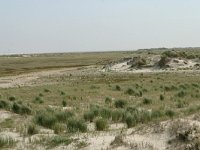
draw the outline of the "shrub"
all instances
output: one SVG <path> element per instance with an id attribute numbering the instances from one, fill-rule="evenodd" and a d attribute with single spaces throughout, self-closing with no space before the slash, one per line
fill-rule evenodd
<path id="1" fill-rule="evenodd" d="M 105 103 L 110 105 L 112 103 L 112 99 L 108 97 L 106 97 L 105 102 Z"/>
<path id="2" fill-rule="evenodd" d="M 12 107 L 12 111 L 15 113 L 20 114 L 21 108 L 19 104 L 15 103 L 14 103 Z"/>
<path id="3" fill-rule="evenodd" d="M 175 116 L 175 112 L 171 110 L 166 110 L 165 114 L 169 117 L 172 118 Z"/>
<path id="4" fill-rule="evenodd" d="M 9 105 L 8 102 L 1 100 L 0 101 L 0 108 L 5 108 L 3 109 L 8 108 Z"/>
<path id="5" fill-rule="evenodd" d="M 121 91 L 121 87 L 118 85 L 116 85 L 115 88 L 117 91 Z"/>
<path id="6" fill-rule="evenodd" d="M 27 115 L 31 114 L 31 110 L 28 106 L 22 105 L 21 104 L 20 113 L 20 114 L 24 115 L 22 114 L 27 114 Z"/>
<path id="7" fill-rule="evenodd" d="M 160 100 L 163 101 L 164 100 L 164 96 L 161 94 L 160 96 Z"/>
<path id="8" fill-rule="evenodd" d="M 131 117 L 130 113 L 126 118 L 126 123 L 128 128 L 130 128 L 136 125 L 136 121 L 132 115 Z"/>
<path id="9" fill-rule="evenodd" d="M 6 148 L 12 146 L 13 146 L 15 142 L 14 139 L 8 136 L 3 137 L 5 136 L 0 136 L 0 148 L 3 148 L 1 149 Z"/>
<path id="10" fill-rule="evenodd" d="M 159 118 L 163 116 L 164 115 L 163 111 L 159 110 L 154 110 L 153 112 L 152 110 L 151 117 L 152 118 Z"/>
<path id="11" fill-rule="evenodd" d="M 17 99 L 13 96 L 12 96 L 10 97 L 9 98 L 10 101 L 15 101 Z"/>
<path id="12" fill-rule="evenodd" d="M 115 101 L 115 107 L 118 108 L 124 108 L 126 106 L 127 102 L 124 100 L 119 100 Z"/>
<path id="13" fill-rule="evenodd" d="M 59 122 L 66 123 L 70 118 L 74 116 L 74 114 L 72 112 L 68 111 L 57 111 L 56 113 L 55 111 L 53 115 L 55 115 L 57 121 Z"/>
<path id="14" fill-rule="evenodd" d="M 123 111 L 121 110 L 116 110 L 112 111 L 112 121 L 117 122 L 122 120 L 123 115 Z"/>
<path id="15" fill-rule="evenodd" d="M 89 111 L 89 112 L 84 113 L 84 119 L 87 121 L 93 122 L 93 121 L 95 117 L 95 115 L 93 111 Z"/>
<path id="16" fill-rule="evenodd" d="M 144 98 L 143 100 L 143 104 L 149 105 L 147 104 L 152 104 L 152 100 L 147 98 Z"/>
<path id="17" fill-rule="evenodd" d="M 84 121 L 75 119 L 73 118 L 69 119 L 69 120 L 67 124 L 67 127 L 69 132 L 86 132 L 87 130 L 87 126 Z"/>
<path id="18" fill-rule="evenodd" d="M 52 113 L 43 112 L 39 112 L 35 117 L 35 119 L 36 123 L 40 125 L 48 128 L 52 128 L 55 124 L 57 122 L 56 117 L 51 114 Z"/>
<path id="19" fill-rule="evenodd" d="M 47 144 L 48 145 L 51 147 L 55 147 L 61 144 L 68 145 L 73 141 L 67 137 L 61 136 L 55 136 L 51 138 L 50 138 Z"/>
<path id="20" fill-rule="evenodd" d="M 98 131 L 102 131 L 108 128 L 108 122 L 104 119 L 97 119 L 95 123 L 96 130 Z"/>
<path id="21" fill-rule="evenodd" d="M 126 90 L 125 94 L 132 95 L 136 94 L 134 93 L 136 92 L 132 89 L 130 88 Z"/>
<path id="22" fill-rule="evenodd" d="M 50 90 L 48 89 L 44 89 L 44 92 L 50 92 Z"/>
<path id="23" fill-rule="evenodd" d="M 54 132 L 55 134 L 59 134 L 63 132 L 65 132 L 63 131 L 67 128 L 66 127 L 65 125 L 60 123 L 56 123 L 53 127 Z"/>
<path id="24" fill-rule="evenodd" d="M 186 96 L 186 92 L 182 91 L 181 91 L 177 93 L 177 96 L 181 98 L 185 97 Z"/>
<path id="25" fill-rule="evenodd" d="M 35 103 L 39 103 L 39 104 L 43 103 L 43 101 L 41 97 L 36 97 L 34 101 L 32 102 Z"/>
<path id="26" fill-rule="evenodd" d="M 38 133 L 38 129 L 37 128 L 34 124 L 29 124 L 31 125 L 28 125 L 27 131 L 28 135 L 33 135 Z"/>
<path id="27" fill-rule="evenodd" d="M 66 107 L 67 105 L 67 103 L 64 99 L 62 102 L 63 107 Z"/>
<path id="28" fill-rule="evenodd" d="M 110 109 L 106 108 L 102 108 L 100 111 L 100 116 L 105 119 L 110 119 L 112 115 L 112 111 Z"/>

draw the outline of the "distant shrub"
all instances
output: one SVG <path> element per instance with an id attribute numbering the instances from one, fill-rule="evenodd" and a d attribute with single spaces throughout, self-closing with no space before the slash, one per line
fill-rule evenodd
<path id="1" fill-rule="evenodd" d="M 9 107 L 9 103 L 3 100 L 0 100 L 0 108 L 3 108 L 4 109 Z"/>
<path id="2" fill-rule="evenodd" d="M 130 113 L 126 118 L 126 123 L 128 128 L 130 128 L 136 125 L 136 121 L 132 115 L 131 117 Z"/>
<path id="3" fill-rule="evenodd" d="M 33 103 L 39 103 L 39 104 L 43 103 L 43 101 L 41 97 L 36 97 L 33 101 Z"/>
<path id="4" fill-rule="evenodd" d="M 125 94 L 132 95 L 136 94 L 135 93 L 135 91 L 133 89 L 129 88 L 125 91 Z"/>
<path id="5" fill-rule="evenodd" d="M 112 103 L 112 99 L 108 97 L 106 97 L 105 102 L 105 103 L 110 105 Z"/>
<path id="6" fill-rule="evenodd" d="M 89 112 L 84 113 L 84 119 L 87 121 L 93 122 L 93 121 L 95 117 L 95 115 L 93 111 L 89 111 Z"/>
<path id="7" fill-rule="evenodd" d="M 33 135 L 38 133 L 38 130 L 36 126 L 37 125 L 31 124 L 29 125 L 28 126 L 27 131 L 28 135 Z"/>
<path id="8" fill-rule="evenodd" d="M 184 105 L 186 105 L 184 101 L 178 100 L 176 104 L 177 108 L 182 108 L 186 106 Z"/>
<path id="9" fill-rule="evenodd" d="M 163 101 L 164 100 L 164 96 L 161 94 L 160 96 L 160 100 Z"/>
<path id="10" fill-rule="evenodd" d="M 73 141 L 67 137 L 61 136 L 54 136 L 50 138 L 49 138 L 46 145 L 50 146 L 51 147 L 55 147 L 62 144 L 64 145 L 68 145 Z"/>
<path id="11" fill-rule="evenodd" d="M 15 101 L 17 99 L 13 96 L 12 96 L 10 97 L 9 98 L 10 101 Z"/>
<path id="12" fill-rule="evenodd" d="M 44 93 L 45 91 L 46 93 L 51 91 L 48 89 L 44 89 Z"/>
<path id="13" fill-rule="evenodd" d="M 76 118 L 73 118 L 69 119 L 69 120 L 67 124 L 67 127 L 69 132 L 86 132 L 87 130 L 87 126 L 84 121 L 75 119 Z"/>
<path id="14" fill-rule="evenodd" d="M 100 111 L 100 116 L 105 119 L 110 119 L 112 116 L 112 111 L 108 108 L 102 108 Z"/>
<path id="15" fill-rule="evenodd" d="M 182 91 L 181 91 L 177 93 L 177 96 L 181 98 L 185 97 L 187 94 L 186 92 Z"/>
<path id="16" fill-rule="evenodd" d="M 55 115 L 54 117 L 51 113 L 45 112 L 39 112 L 35 117 L 35 119 L 36 123 L 44 127 L 51 128 L 55 125 L 57 121 Z"/>
<path id="17" fill-rule="evenodd" d="M 60 93 L 61 95 L 65 95 L 65 92 L 61 91 Z"/>
<path id="18" fill-rule="evenodd" d="M 13 138 L 9 136 L 4 136 L 6 137 L 0 136 L 0 148 L 3 149 L 14 145 L 15 142 Z"/>
<path id="19" fill-rule="evenodd" d="M 74 116 L 74 113 L 69 111 L 56 111 L 58 112 L 53 112 L 52 116 L 53 114 L 55 116 L 57 121 L 59 122 L 66 123 L 70 118 Z"/>
<path id="20" fill-rule="evenodd" d="M 112 111 L 112 121 L 117 122 L 122 120 L 123 115 L 123 111 L 121 110 L 116 110 Z"/>
<path id="21" fill-rule="evenodd" d="M 117 91 L 121 91 L 121 87 L 118 85 L 116 85 L 115 88 Z"/>
<path id="22" fill-rule="evenodd" d="M 64 99 L 62 102 L 63 107 L 66 107 L 67 105 L 67 103 Z"/>
<path id="23" fill-rule="evenodd" d="M 66 128 L 66 125 L 61 123 L 57 123 L 52 127 L 53 129 L 55 134 L 59 134 L 64 132 Z"/>
<path id="24" fill-rule="evenodd" d="M 167 114 L 165 115 L 171 118 L 173 118 L 175 116 L 175 112 L 171 110 L 166 110 L 165 114 Z"/>
<path id="25" fill-rule="evenodd" d="M 39 96 L 41 97 L 45 96 L 41 93 L 39 93 Z"/>
<path id="26" fill-rule="evenodd" d="M 148 104 L 152 104 L 152 100 L 147 98 L 144 98 L 143 100 L 143 104 L 148 105 Z"/>
<path id="27" fill-rule="evenodd" d="M 104 119 L 97 119 L 95 123 L 96 130 L 98 131 L 102 131 L 108 128 L 108 122 Z"/>
<path id="28" fill-rule="evenodd" d="M 14 103 L 12 107 L 12 111 L 15 113 L 20 114 L 21 108 L 19 104 L 15 103 Z"/>
<path id="29" fill-rule="evenodd" d="M 116 100 L 115 103 L 115 107 L 118 108 L 124 108 L 126 106 L 127 102 L 124 100 Z"/>
<path id="30" fill-rule="evenodd" d="M 160 118 L 163 116 L 164 116 L 164 112 L 160 110 L 153 110 L 151 114 L 151 118 L 153 119 Z"/>

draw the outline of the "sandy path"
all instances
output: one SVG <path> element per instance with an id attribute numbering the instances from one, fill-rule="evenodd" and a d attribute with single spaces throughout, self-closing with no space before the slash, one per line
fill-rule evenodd
<path id="1" fill-rule="evenodd" d="M 1 77 L 0 78 L 0 88 L 9 88 L 13 87 L 26 86 L 30 85 L 39 79 L 43 77 L 57 76 L 60 75 L 66 74 L 67 72 L 77 70 L 77 68 L 67 68 L 63 69 L 52 70 L 37 72 L 20 75 L 15 76 Z"/>

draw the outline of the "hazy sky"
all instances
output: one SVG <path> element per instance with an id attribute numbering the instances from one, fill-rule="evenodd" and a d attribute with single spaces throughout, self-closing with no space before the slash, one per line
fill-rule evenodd
<path id="1" fill-rule="evenodd" d="M 200 0 L 0 0 L 0 53 L 20 53 L 43 52 L 56 52 L 79 51 L 118 50 L 129 50 L 141 48 L 162 47 L 190 47 L 200 46 Z"/>

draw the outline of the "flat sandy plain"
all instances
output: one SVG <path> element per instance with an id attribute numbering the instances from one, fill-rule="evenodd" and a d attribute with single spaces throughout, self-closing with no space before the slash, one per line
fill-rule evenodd
<path id="1" fill-rule="evenodd" d="M 198 68 L 200 49 L 196 48 L 184 49 L 156 49 L 121 52 L 93 53 L 48 54 L 0 56 L 0 149 L 42 149 L 78 149 L 93 150 L 109 149 L 162 150 L 169 149 L 176 150 L 193 149 L 195 150 L 200 148 L 200 91 L 200 72 Z M 165 51 L 171 51 L 181 56 L 168 56 L 173 61 L 168 65 L 173 68 L 158 68 L 156 64 L 146 68 L 143 61 L 140 67 L 132 65 L 126 66 L 128 58 L 140 58 L 147 60 L 150 58 L 161 57 Z M 187 64 L 184 69 L 183 64 Z M 182 52 L 185 52 L 183 57 Z"/>

